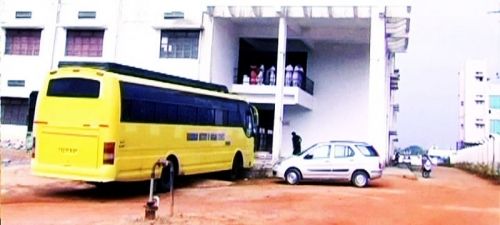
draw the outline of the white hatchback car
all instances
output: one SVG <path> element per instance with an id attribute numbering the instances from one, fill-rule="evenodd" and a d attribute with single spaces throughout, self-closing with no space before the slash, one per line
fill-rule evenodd
<path id="1" fill-rule="evenodd" d="M 278 161 L 273 167 L 273 174 L 283 179 L 290 184 L 296 184 L 303 180 L 340 180 L 349 181 L 357 187 L 362 187 L 367 186 L 370 180 L 382 177 L 383 168 L 378 154 L 374 147 L 364 142 L 342 141 L 329 141 L 315 144 L 302 152 L 298 155 L 291 156 L 283 160 Z"/>

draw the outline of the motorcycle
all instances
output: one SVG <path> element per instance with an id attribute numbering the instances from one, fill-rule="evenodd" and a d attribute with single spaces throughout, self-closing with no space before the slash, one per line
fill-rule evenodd
<path id="1" fill-rule="evenodd" d="M 432 170 L 432 165 L 431 161 L 428 157 L 424 156 L 422 161 L 422 177 L 427 178 L 429 178 Z"/>

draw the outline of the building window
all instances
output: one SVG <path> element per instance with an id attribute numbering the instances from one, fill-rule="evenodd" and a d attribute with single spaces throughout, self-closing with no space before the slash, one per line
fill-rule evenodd
<path id="1" fill-rule="evenodd" d="M 1 100 L 1 124 L 23 125 L 27 125 L 27 119 L 29 106 L 28 102 L 28 98 L 20 98 L 2 97 Z"/>
<path id="2" fill-rule="evenodd" d="M 68 56 L 93 57 L 101 57 L 102 55 L 103 44 L 104 30 L 72 30 L 67 30 L 66 45 L 66 50 L 65 55 Z"/>
<path id="3" fill-rule="evenodd" d="M 198 59 L 198 54 L 199 31 L 191 31 L 169 30 L 161 30 L 160 53 L 160 58 L 185 58 Z"/>
<path id="4" fill-rule="evenodd" d="M 6 29 L 6 36 L 5 55 L 39 55 L 41 33 L 41 29 Z"/>
<path id="5" fill-rule="evenodd" d="M 500 95 L 494 95 L 490 96 L 490 108 L 495 109 L 500 109 Z"/>
<path id="6" fill-rule="evenodd" d="M 490 133 L 499 134 L 500 134 L 500 120 L 491 120 L 490 123 Z"/>

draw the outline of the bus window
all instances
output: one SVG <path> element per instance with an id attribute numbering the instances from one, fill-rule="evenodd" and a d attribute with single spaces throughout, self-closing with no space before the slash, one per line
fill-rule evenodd
<path id="1" fill-rule="evenodd" d="M 62 78 L 58 79 L 53 79 L 49 81 L 48 87 L 47 96 L 58 97 L 66 97 L 87 98 L 98 98 L 100 89 L 100 82 L 96 80 L 93 80 L 81 78 Z"/>
<path id="2" fill-rule="evenodd" d="M 252 117 L 253 126 L 254 132 L 253 130 L 254 135 L 256 135 L 258 130 L 259 124 L 259 117 L 258 110 L 255 106 L 251 105 L 250 106 L 250 110 Z"/>

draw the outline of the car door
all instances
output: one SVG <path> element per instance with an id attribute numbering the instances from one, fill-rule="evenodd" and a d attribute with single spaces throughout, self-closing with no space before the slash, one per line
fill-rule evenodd
<path id="1" fill-rule="evenodd" d="M 333 146 L 332 174 L 333 178 L 338 179 L 345 180 L 349 180 L 352 173 L 356 166 L 355 156 L 355 152 L 349 145 L 341 144 L 337 144 Z"/>
<path id="2" fill-rule="evenodd" d="M 302 158 L 302 166 L 301 170 L 302 172 L 303 178 L 308 179 L 323 179 L 328 178 L 331 174 L 331 163 L 330 144 L 321 144 L 306 152 Z"/>

